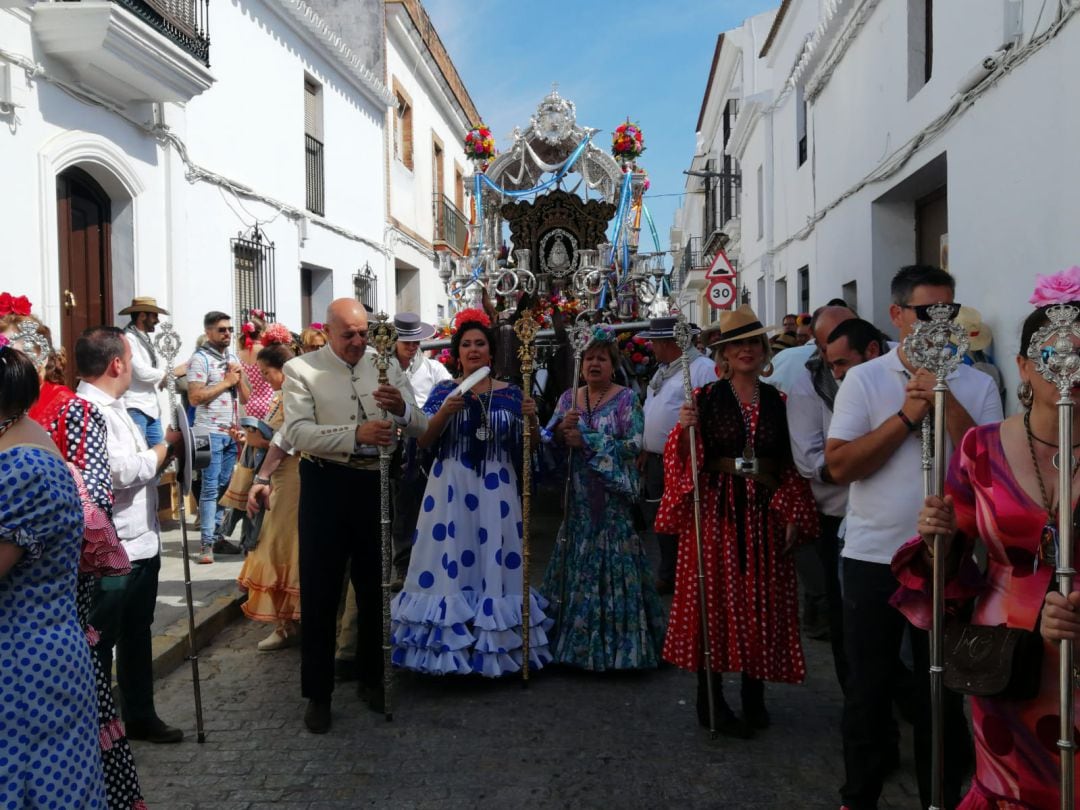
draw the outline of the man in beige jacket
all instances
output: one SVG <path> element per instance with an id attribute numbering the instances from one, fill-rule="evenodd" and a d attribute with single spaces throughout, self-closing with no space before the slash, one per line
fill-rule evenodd
<path id="1" fill-rule="evenodd" d="M 284 366 L 285 440 L 302 456 L 299 513 L 300 570 L 303 625 L 301 643 L 302 695 L 309 700 L 304 723 L 313 734 L 329 731 L 334 674 L 335 628 L 344 572 L 350 561 L 359 618 L 357 655 L 361 694 L 373 710 L 383 712 L 382 676 L 379 446 L 393 446 L 400 433 L 417 437 L 426 430 L 427 417 L 415 404 L 410 385 L 397 364 L 389 366 L 390 385 L 379 385 L 374 352 L 367 352 L 368 322 L 364 306 L 351 298 L 332 301 L 327 314 L 328 344 L 317 351 L 294 358 Z"/>

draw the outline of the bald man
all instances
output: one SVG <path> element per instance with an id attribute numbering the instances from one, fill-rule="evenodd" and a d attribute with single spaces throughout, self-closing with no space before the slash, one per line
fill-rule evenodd
<path id="1" fill-rule="evenodd" d="M 289 361 L 284 368 L 285 439 L 302 457 L 299 514 L 300 572 L 303 613 L 301 648 L 302 695 L 309 700 L 303 722 L 312 733 L 325 733 L 331 726 L 331 697 L 334 686 L 335 628 L 344 572 L 350 564 L 358 616 L 357 660 L 361 695 L 373 711 L 383 712 L 382 666 L 379 447 L 395 445 L 400 433 L 415 437 L 425 433 L 428 418 L 416 404 L 408 381 L 397 362 L 389 364 L 389 385 L 379 385 L 374 352 L 367 352 L 368 320 L 364 306 L 351 298 L 332 301 L 326 316 L 327 346 Z"/>

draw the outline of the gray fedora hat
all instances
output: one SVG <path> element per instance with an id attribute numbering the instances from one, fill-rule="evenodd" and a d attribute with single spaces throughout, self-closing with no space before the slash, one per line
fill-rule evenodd
<path id="1" fill-rule="evenodd" d="M 394 315 L 394 325 L 397 332 L 397 339 L 405 341 L 420 341 L 432 337 L 436 331 L 435 327 L 421 321 L 419 315 L 409 312 L 405 312 Z"/>

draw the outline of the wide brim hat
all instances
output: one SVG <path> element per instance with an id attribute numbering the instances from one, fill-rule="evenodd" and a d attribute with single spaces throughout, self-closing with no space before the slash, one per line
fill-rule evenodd
<path id="1" fill-rule="evenodd" d="M 707 344 L 709 348 L 735 340 L 739 340 L 760 335 L 764 335 L 777 330 L 776 326 L 764 326 L 749 305 L 743 304 L 734 310 L 721 312 L 718 324 L 718 330 L 711 330 L 712 337 Z"/>
<path id="2" fill-rule="evenodd" d="M 961 306 L 955 320 L 966 329 L 968 338 L 968 351 L 985 351 L 993 341 L 992 329 L 983 322 L 979 311 L 973 307 Z"/>
<path id="3" fill-rule="evenodd" d="M 406 312 L 396 314 L 393 318 L 398 340 L 407 341 L 420 341 L 425 340 L 435 335 L 437 329 L 432 325 L 421 321 L 418 314 Z"/>
<path id="4" fill-rule="evenodd" d="M 666 316 L 651 319 L 649 328 L 638 333 L 638 336 L 650 340 L 674 339 L 675 335 L 675 327 L 679 318 L 672 316 Z M 695 335 L 699 334 L 701 330 L 694 324 L 690 324 L 691 330 L 691 335 Z"/>
<path id="5" fill-rule="evenodd" d="M 130 305 L 119 311 L 118 315 L 128 315 L 143 312 L 170 315 L 168 311 L 158 305 L 155 298 L 147 296 L 148 297 L 134 297 Z"/>

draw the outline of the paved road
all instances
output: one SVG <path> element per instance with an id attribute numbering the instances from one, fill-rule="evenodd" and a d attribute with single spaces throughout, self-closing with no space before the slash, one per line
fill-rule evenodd
<path id="1" fill-rule="evenodd" d="M 195 744 L 190 666 L 182 666 L 157 684 L 160 715 L 190 731 L 187 741 L 174 747 L 133 743 L 140 774 L 150 808 L 281 808 L 285 810 L 364 807 L 431 808 L 486 806 L 496 808 L 680 807 L 837 808 L 842 771 L 838 726 L 840 700 L 826 642 L 805 641 L 810 675 L 804 686 L 769 686 L 766 695 L 774 726 L 750 741 L 710 740 L 694 719 L 694 676 L 675 669 L 601 676 L 554 669 L 535 674 L 528 690 L 517 682 L 398 674 L 395 719 L 389 724 L 359 701 L 349 684 L 340 684 L 334 700 L 334 728 L 325 736 L 310 735 L 302 725 L 298 650 L 259 654 L 254 646 L 266 633 L 266 627 L 242 620 L 221 633 L 200 658 L 207 743 Z M 887 785 L 882 807 L 909 808 L 918 806 L 907 743 L 901 771 Z M 538 580 L 548 553 L 538 536 L 533 572 Z M 737 681 L 729 675 L 729 695 L 737 695 Z"/>

